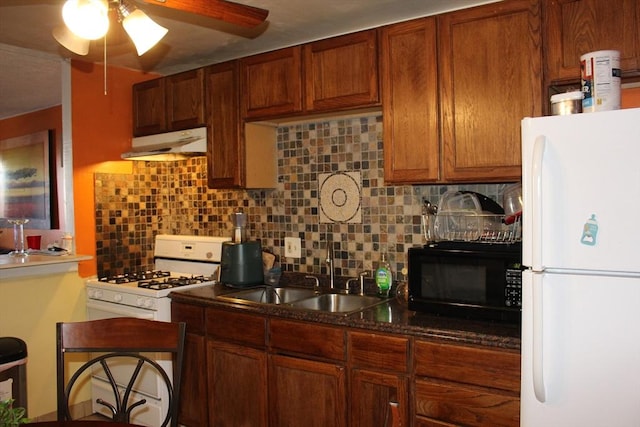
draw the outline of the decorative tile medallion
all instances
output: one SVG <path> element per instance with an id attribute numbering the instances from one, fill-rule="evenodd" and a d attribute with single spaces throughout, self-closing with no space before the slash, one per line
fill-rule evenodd
<path id="1" fill-rule="evenodd" d="M 323 173 L 319 174 L 319 187 L 320 223 L 349 223 L 358 224 L 362 223 L 361 198 L 361 176 L 360 172 L 336 172 L 331 174 Z"/>

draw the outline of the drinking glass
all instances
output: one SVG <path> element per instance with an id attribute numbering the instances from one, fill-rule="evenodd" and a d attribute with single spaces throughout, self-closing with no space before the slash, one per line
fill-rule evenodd
<path id="1" fill-rule="evenodd" d="M 14 250 L 8 254 L 11 256 L 18 257 L 24 257 L 28 256 L 28 252 L 25 249 L 24 228 L 24 224 L 28 223 L 30 219 L 22 218 L 20 219 L 8 219 L 9 223 L 13 224 L 14 232 Z"/>

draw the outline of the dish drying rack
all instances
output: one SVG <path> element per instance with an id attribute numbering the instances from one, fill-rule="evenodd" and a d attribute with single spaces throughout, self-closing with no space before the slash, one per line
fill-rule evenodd
<path id="1" fill-rule="evenodd" d="M 512 243 L 521 241 L 522 234 L 521 217 L 517 217 L 511 224 L 504 223 L 505 216 L 498 214 L 477 213 L 466 211 L 439 211 L 435 214 L 422 214 L 424 236 L 427 241 L 435 240 L 460 241 L 476 241 L 492 243 Z M 431 220 L 432 229 L 428 228 Z"/>

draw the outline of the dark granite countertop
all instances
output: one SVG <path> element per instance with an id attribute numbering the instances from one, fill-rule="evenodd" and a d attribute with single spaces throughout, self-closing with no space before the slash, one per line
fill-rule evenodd
<path id="1" fill-rule="evenodd" d="M 416 337 L 462 344 L 471 344 L 518 350 L 520 349 L 520 327 L 498 323 L 442 317 L 411 311 L 402 303 L 393 298 L 386 302 L 353 314 L 345 315 L 306 310 L 299 310 L 272 304 L 238 303 L 216 298 L 224 294 L 238 291 L 238 289 L 217 284 L 209 286 L 180 291 L 174 291 L 170 295 L 173 301 L 198 305 L 242 310 L 246 312 L 348 327 L 369 330 L 373 332 L 383 332 L 410 335 Z M 292 282 L 303 283 L 304 275 L 300 276 L 289 273 L 284 275 L 279 286 L 289 286 Z"/>

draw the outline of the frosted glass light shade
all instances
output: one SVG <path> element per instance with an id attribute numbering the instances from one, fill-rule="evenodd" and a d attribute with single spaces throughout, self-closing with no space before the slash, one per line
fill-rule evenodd
<path id="1" fill-rule="evenodd" d="M 67 0 L 64 5 L 62 11 L 63 19 L 68 28 L 76 35 L 85 39 L 92 40 L 102 38 L 106 33 L 109 27 L 108 8 L 107 0 Z"/>
<path id="2" fill-rule="evenodd" d="M 138 55 L 141 56 L 158 43 L 166 34 L 168 30 L 155 22 L 142 11 L 137 9 L 124 17 L 122 24 L 124 28 L 135 45 Z"/>
<path id="3" fill-rule="evenodd" d="M 63 46 L 70 51 L 79 55 L 87 55 L 89 50 L 90 40 L 82 38 L 77 36 L 72 32 L 65 26 L 60 26 L 54 28 L 52 32 L 55 39 Z"/>

